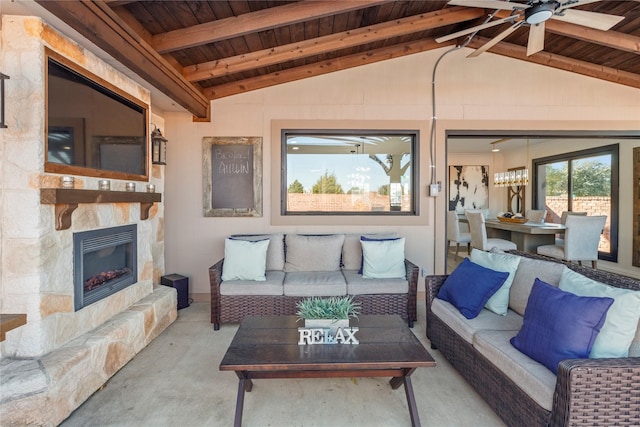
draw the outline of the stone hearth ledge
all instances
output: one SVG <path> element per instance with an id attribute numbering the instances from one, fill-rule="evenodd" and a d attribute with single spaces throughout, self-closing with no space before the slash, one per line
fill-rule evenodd
<path id="1" fill-rule="evenodd" d="M 50 426 L 58 425 L 105 383 L 112 376 L 154 339 L 177 318 L 177 293 L 174 288 L 165 286 L 154 286 L 153 293 L 142 299 L 100 326 L 42 357 L 30 359 L 16 359 L 6 358 L 0 361 L 0 418 L 2 426 L 22 426 L 27 425 Z"/>

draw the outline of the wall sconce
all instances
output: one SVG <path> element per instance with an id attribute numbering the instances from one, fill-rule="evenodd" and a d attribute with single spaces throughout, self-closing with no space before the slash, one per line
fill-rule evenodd
<path id="1" fill-rule="evenodd" d="M 5 91 L 4 80 L 11 78 L 7 75 L 0 73 L 0 128 L 7 128 L 5 120 Z"/>
<path id="2" fill-rule="evenodd" d="M 152 164 L 166 165 L 166 144 L 168 140 L 162 136 L 160 130 L 156 128 L 152 131 L 151 135 L 152 145 Z"/>

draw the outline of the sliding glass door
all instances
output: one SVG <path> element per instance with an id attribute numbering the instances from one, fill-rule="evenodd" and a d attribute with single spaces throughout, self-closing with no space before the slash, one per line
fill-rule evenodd
<path id="1" fill-rule="evenodd" d="M 580 212 L 589 215 L 606 215 L 607 219 L 599 246 L 600 258 L 613 261 L 617 261 L 617 230 L 618 182 L 618 144 L 542 158 L 534 160 L 535 176 L 535 192 L 534 205 L 536 209 L 547 209 L 547 219 L 560 224 L 564 212 Z"/>

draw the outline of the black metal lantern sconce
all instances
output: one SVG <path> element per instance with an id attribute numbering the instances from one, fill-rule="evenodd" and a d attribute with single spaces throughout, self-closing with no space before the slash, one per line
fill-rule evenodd
<path id="1" fill-rule="evenodd" d="M 166 144 L 168 140 L 162 136 L 161 132 L 157 127 L 151 132 L 152 152 L 152 164 L 166 165 Z"/>

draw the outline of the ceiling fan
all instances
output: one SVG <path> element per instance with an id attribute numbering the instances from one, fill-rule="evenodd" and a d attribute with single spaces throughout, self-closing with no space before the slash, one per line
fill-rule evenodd
<path id="1" fill-rule="evenodd" d="M 469 57 L 475 57 L 486 51 L 501 41 L 522 26 L 526 25 L 530 26 L 527 48 L 527 57 L 544 49 L 545 22 L 550 19 L 554 19 L 604 31 L 608 30 L 624 19 L 624 16 L 619 16 L 587 11 L 572 9 L 577 6 L 596 2 L 601 0 L 568 0 L 564 1 L 548 0 L 531 0 L 525 3 L 520 3 L 497 0 L 451 0 L 448 4 L 453 5 L 500 10 L 512 10 L 511 15 L 503 19 L 491 20 L 480 25 L 435 39 L 439 43 L 457 38 L 464 35 L 505 23 L 512 22 L 511 26 L 470 54 Z"/>

